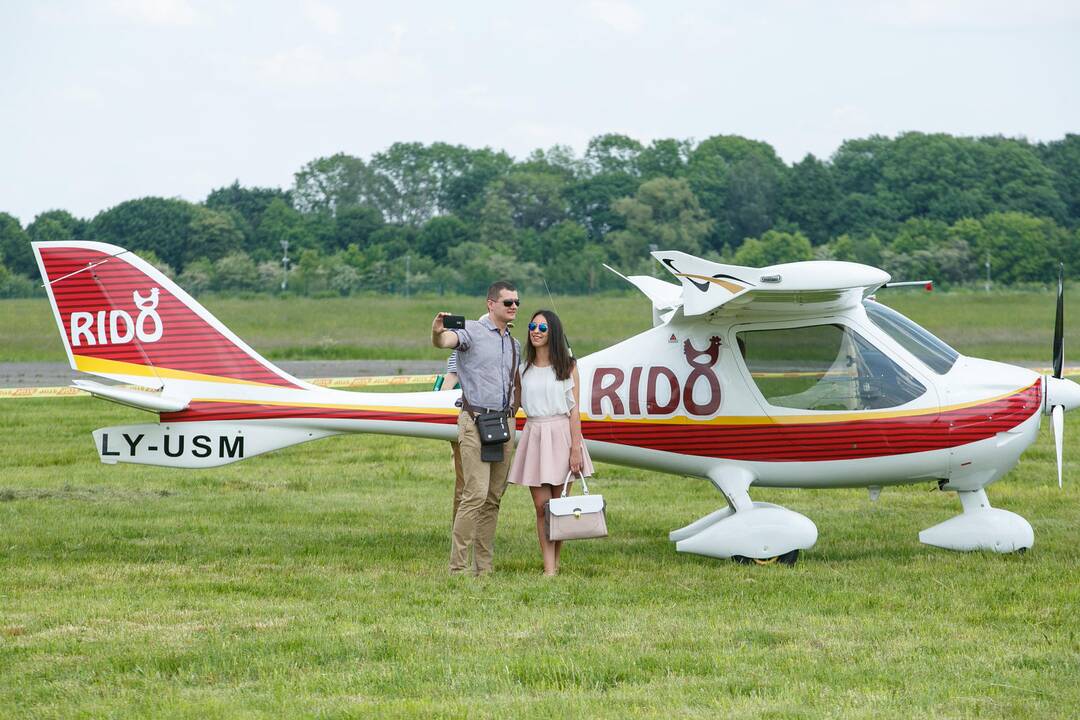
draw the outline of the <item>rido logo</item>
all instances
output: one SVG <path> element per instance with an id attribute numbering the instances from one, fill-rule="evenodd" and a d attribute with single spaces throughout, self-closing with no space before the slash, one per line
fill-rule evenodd
<path id="1" fill-rule="evenodd" d="M 136 289 L 132 294 L 133 301 L 139 312 L 134 320 L 129 312 L 122 309 L 102 310 L 95 312 L 73 312 L 70 317 L 70 331 L 72 346 L 118 344 L 128 343 L 137 338 L 140 342 L 153 343 L 159 340 L 163 333 L 162 321 L 156 309 L 159 301 L 159 289 L 155 287 L 149 291 L 149 297 L 143 297 Z"/>
<path id="2" fill-rule="evenodd" d="M 696 417 L 710 417 L 718 413 L 722 400 L 721 383 L 713 367 L 719 359 L 722 343 L 720 338 L 713 336 L 705 350 L 698 350 L 688 338 L 683 344 L 683 355 L 691 369 L 684 382 L 674 370 L 664 365 L 651 366 L 637 365 L 629 368 L 629 382 L 623 367 L 597 367 L 592 378 L 590 411 L 593 418 L 609 416 L 613 418 L 671 416 L 680 410 L 688 415 Z M 705 396 L 700 402 L 695 399 L 695 388 L 699 386 L 703 387 Z"/>

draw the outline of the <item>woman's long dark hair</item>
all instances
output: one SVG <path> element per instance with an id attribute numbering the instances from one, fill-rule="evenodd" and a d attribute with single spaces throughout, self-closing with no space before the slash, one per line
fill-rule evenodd
<path id="1" fill-rule="evenodd" d="M 530 322 L 538 316 L 543 316 L 548 327 L 549 346 L 549 355 L 553 369 L 558 380 L 567 380 L 571 375 L 576 362 L 571 354 L 560 319 L 553 311 L 541 309 L 532 314 Z M 535 363 L 536 351 L 531 342 L 526 337 L 525 362 L 525 372 Z"/>

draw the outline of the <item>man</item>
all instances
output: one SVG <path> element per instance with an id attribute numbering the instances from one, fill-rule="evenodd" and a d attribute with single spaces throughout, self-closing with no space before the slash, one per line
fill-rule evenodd
<path id="1" fill-rule="evenodd" d="M 432 343 L 437 347 L 457 350 L 458 379 L 462 388 L 463 406 L 458 418 L 458 441 L 464 483 L 454 519 L 449 569 L 453 575 L 470 571 L 478 575 L 489 573 L 492 569 L 493 546 L 499 509 L 513 453 L 514 433 L 506 444 L 501 461 L 487 462 L 482 461 L 480 438 L 475 422 L 476 414 L 486 411 L 505 411 L 512 416 L 517 406 L 517 365 L 521 355 L 520 344 L 511 337 L 508 325 L 515 319 L 520 302 L 516 289 L 509 282 L 499 281 L 490 286 L 487 296 L 488 314 L 479 321 L 466 321 L 464 330 L 445 330 L 443 318 L 450 313 L 440 312 L 432 322 Z M 469 563 L 470 548 L 474 559 Z"/>

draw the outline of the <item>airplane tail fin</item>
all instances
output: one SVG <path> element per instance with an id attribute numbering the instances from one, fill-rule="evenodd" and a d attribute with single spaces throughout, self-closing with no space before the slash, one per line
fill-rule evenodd
<path id="1" fill-rule="evenodd" d="M 681 280 L 683 287 L 683 310 L 687 316 L 700 315 L 750 291 L 756 286 L 756 275 L 758 269 L 717 263 L 676 251 L 656 251 L 651 254 L 666 267 L 673 275 Z"/>
<path id="2" fill-rule="evenodd" d="M 160 389 L 170 380 L 256 385 L 308 389 L 312 387 L 282 371 L 256 353 L 181 288 L 147 262 L 123 248 L 104 243 L 83 241 L 33 242 L 35 254 L 72 369 L 128 383 Z"/>

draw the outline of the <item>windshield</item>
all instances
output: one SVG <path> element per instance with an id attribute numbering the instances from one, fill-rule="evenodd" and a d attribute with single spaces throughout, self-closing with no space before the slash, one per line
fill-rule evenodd
<path id="1" fill-rule="evenodd" d="M 737 341 L 753 380 L 768 403 L 774 406 L 816 411 L 881 409 L 900 406 L 922 396 L 925 387 L 857 333 L 844 325 L 828 324 L 811 326 L 744 331 L 737 334 Z"/>
<path id="2" fill-rule="evenodd" d="M 959 356 L 959 353 L 922 327 L 896 311 L 874 300 L 866 300 L 863 304 L 871 321 L 937 374 L 944 375 L 950 370 Z"/>

